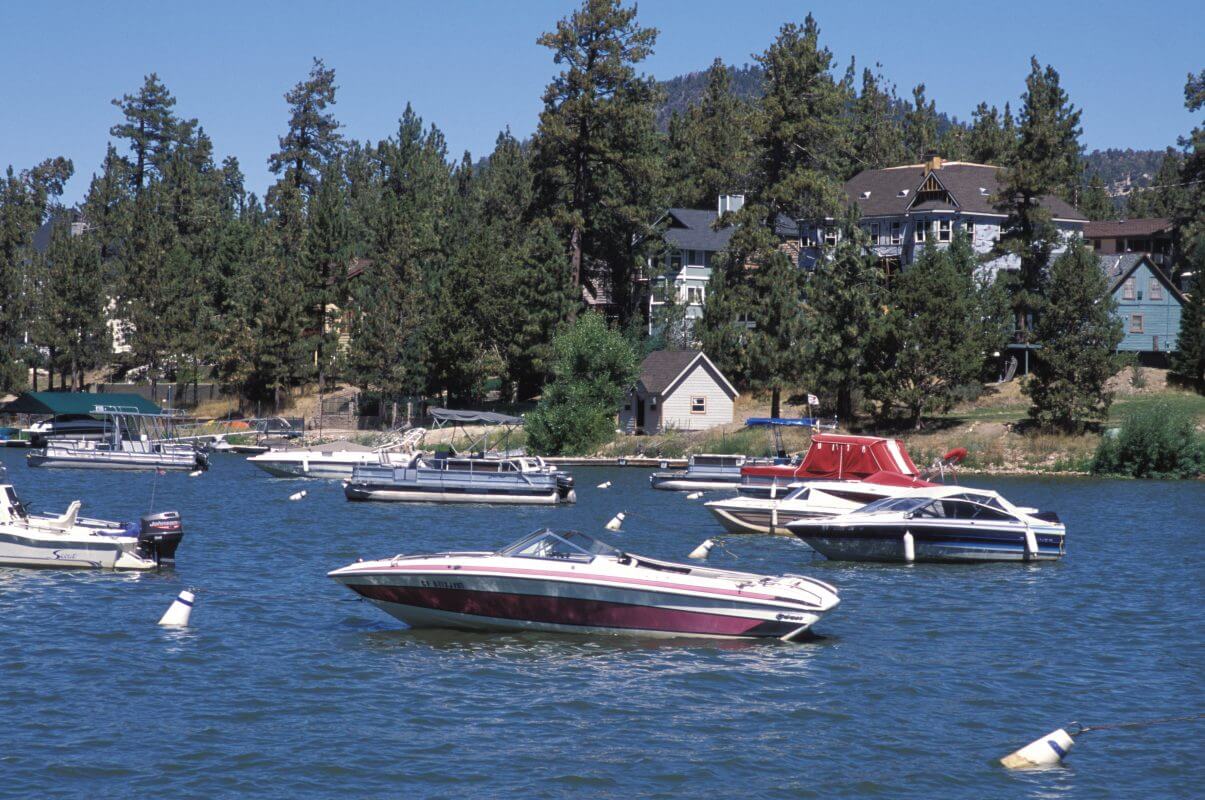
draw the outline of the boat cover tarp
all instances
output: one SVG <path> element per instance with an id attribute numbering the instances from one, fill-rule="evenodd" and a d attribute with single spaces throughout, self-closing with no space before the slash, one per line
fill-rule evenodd
<path id="1" fill-rule="evenodd" d="M 23 392 L 14 400 L 4 405 L 0 410 L 6 413 L 42 415 L 92 414 L 97 406 L 117 406 L 134 409 L 139 413 L 152 414 L 161 414 L 161 407 L 140 395 L 129 393 L 40 392 Z"/>
<path id="2" fill-rule="evenodd" d="M 746 427 L 807 427 L 812 428 L 830 424 L 832 420 L 823 420 L 818 417 L 786 418 L 748 418 L 745 422 Z"/>
<path id="3" fill-rule="evenodd" d="M 877 437 L 818 433 L 813 435 L 810 447 L 802 462 L 796 465 L 756 465 L 742 467 L 742 476 L 755 476 L 765 478 L 781 478 L 793 480 L 822 479 L 860 480 L 877 473 L 892 473 L 912 478 L 919 478 L 919 472 L 899 440 Z"/>
<path id="4" fill-rule="evenodd" d="M 428 411 L 437 422 L 445 423 L 500 425 L 520 426 L 524 424 L 523 418 L 493 412 L 456 410 L 440 408 L 432 408 Z"/>

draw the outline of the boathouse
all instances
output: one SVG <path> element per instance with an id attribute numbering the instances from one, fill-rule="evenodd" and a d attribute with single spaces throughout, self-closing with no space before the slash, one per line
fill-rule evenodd
<path id="1" fill-rule="evenodd" d="M 695 350 L 666 350 L 651 352 L 642 363 L 638 381 L 626 396 L 619 416 L 620 428 L 628 433 L 659 433 L 669 430 L 698 431 L 732 422 L 737 390 L 703 352 Z"/>

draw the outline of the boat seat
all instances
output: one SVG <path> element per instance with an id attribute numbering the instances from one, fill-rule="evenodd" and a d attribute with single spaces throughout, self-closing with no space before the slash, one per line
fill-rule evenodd
<path id="1" fill-rule="evenodd" d="M 69 506 L 65 512 L 58 517 L 47 519 L 41 521 L 44 527 L 60 530 L 68 530 L 74 526 L 79 512 L 82 506 L 81 501 L 75 500 Z"/>

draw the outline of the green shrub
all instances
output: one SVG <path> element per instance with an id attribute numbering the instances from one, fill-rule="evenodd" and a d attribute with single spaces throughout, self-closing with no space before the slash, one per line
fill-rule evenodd
<path id="1" fill-rule="evenodd" d="M 1099 445 L 1092 463 L 1092 473 L 1148 478 L 1193 478 L 1199 476 L 1205 466 L 1205 442 L 1196 431 L 1193 417 L 1176 409 L 1168 404 L 1160 402 L 1141 407 L 1125 416 L 1117 435 L 1106 435 Z"/>

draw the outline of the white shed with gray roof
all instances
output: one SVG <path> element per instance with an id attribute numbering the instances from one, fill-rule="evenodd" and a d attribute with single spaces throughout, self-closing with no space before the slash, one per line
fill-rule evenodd
<path id="1" fill-rule="evenodd" d="M 636 385 L 628 394 L 619 415 L 621 429 L 629 433 L 659 433 L 668 430 L 702 430 L 733 422 L 734 402 L 739 395 L 735 388 L 703 352 L 692 350 L 668 350 L 650 353 L 641 365 L 640 377 Z"/>

